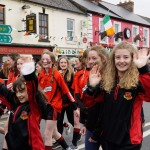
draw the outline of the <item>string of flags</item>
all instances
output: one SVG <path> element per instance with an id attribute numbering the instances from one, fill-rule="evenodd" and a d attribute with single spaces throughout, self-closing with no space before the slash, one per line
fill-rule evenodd
<path id="1" fill-rule="evenodd" d="M 23 36 L 30 36 L 34 38 L 39 38 L 40 40 L 49 38 L 51 40 L 55 41 L 57 39 L 61 41 L 65 40 L 66 42 L 69 41 L 75 42 L 78 46 L 81 45 L 82 38 L 88 35 L 85 33 L 81 36 L 66 37 L 51 36 L 49 36 L 33 33 L 28 32 L 25 30 L 19 30 L 13 27 L 12 28 L 13 30 L 18 32 L 23 33 Z"/>

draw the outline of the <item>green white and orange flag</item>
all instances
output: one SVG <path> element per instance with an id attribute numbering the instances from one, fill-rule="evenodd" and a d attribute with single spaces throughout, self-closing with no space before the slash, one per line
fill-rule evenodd
<path id="1" fill-rule="evenodd" d="M 107 36 L 111 36 L 115 34 L 115 32 L 114 28 L 110 19 L 110 16 L 109 15 L 105 15 L 104 19 L 103 17 L 103 22 L 104 26 Z"/>

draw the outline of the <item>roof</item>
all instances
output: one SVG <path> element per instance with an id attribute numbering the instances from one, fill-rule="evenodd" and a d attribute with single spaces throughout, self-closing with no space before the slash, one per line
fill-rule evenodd
<path id="1" fill-rule="evenodd" d="M 74 5 L 68 0 L 27 0 L 28 2 L 32 2 L 37 4 L 44 5 L 50 7 L 52 7 L 64 10 L 73 12 L 77 13 L 84 14 L 81 10 Z"/>
<path id="2" fill-rule="evenodd" d="M 128 21 L 132 22 L 131 21 L 139 24 L 139 23 L 141 24 L 150 26 L 150 22 L 147 21 L 138 15 L 136 14 L 133 13 L 135 12 L 131 12 L 124 8 L 120 6 L 105 2 L 102 1 L 98 3 L 103 7 L 104 7 L 114 13 L 122 18 L 127 21 Z"/>
<path id="3" fill-rule="evenodd" d="M 90 1 L 82 0 L 71 0 L 75 3 L 78 4 L 88 11 L 95 12 L 100 14 L 104 14 L 104 15 L 108 14 L 108 11 L 105 9 L 101 7 L 100 7 L 94 3 L 88 2 Z M 119 16 L 114 14 L 114 13 L 109 12 L 109 14 L 111 17 L 120 18 Z"/>
<path id="4" fill-rule="evenodd" d="M 139 15 L 141 17 L 150 23 L 150 18 Z"/>

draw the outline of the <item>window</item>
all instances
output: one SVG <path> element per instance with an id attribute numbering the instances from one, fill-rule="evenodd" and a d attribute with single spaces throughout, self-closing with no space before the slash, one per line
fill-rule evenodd
<path id="1" fill-rule="evenodd" d="M 138 39 L 135 43 L 134 40 L 134 38 L 139 34 L 139 27 L 138 26 L 134 26 L 133 24 L 132 29 L 132 37 L 133 39 L 132 39 L 135 44 L 135 45 L 139 46 L 139 41 Z"/>
<path id="2" fill-rule="evenodd" d="M 68 41 L 74 41 L 74 20 L 72 19 L 67 19 L 67 37 Z"/>
<path id="3" fill-rule="evenodd" d="M 116 33 L 121 32 L 121 23 L 119 22 L 114 22 L 114 26 L 115 34 L 118 34 Z M 114 44 L 119 44 L 117 43 L 121 42 L 121 38 L 116 39 L 115 37 L 114 39 Z"/>
<path id="4" fill-rule="evenodd" d="M 0 24 L 5 24 L 4 14 L 4 10 L 5 6 L 4 5 L 0 5 Z"/>
<path id="5" fill-rule="evenodd" d="M 45 41 L 48 41 L 48 16 L 49 15 L 40 13 L 39 16 L 39 41 L 43 41 L 41 42 Z"/>
<path id="6" fill-rule="evenodd" d="M 148 28 L 144 28 L 143 31 L 143 41 L 144 39 L 143 44 L 144 47 L 149 47 L 149 38 L 148 34 L 149 36 L 149 32 Z"/>
<path id="7" fill-rule="evenodd" d="M 102 19 L 100 19 L 99 22 L 99 29 L 100 33 L 104 32 L 105 31 L 104 26 Z M 108 43 L 108 37 L 106 35 L 103 39 L 100 34 L 100 39 L 101 43 Z"/>

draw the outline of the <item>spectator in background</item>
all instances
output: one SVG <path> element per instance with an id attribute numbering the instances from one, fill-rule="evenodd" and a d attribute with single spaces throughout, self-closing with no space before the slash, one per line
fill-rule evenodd
<path id="1" fill-rule="evenodd" d="M 0 78 L 5 79 L 9 78 L 8 77 L 9 71 L 8 65 L 6 60 L 4 63 L 2 63 L 0 74 Z"/>
<path id="2" fill-rule="evenodd" d="M 36 70 L 36 75 L 38 76 L 42 70 L 42 63 L 43 62 L 40 61 L 36 62 L 36 66 L 35 64 Z"/>

